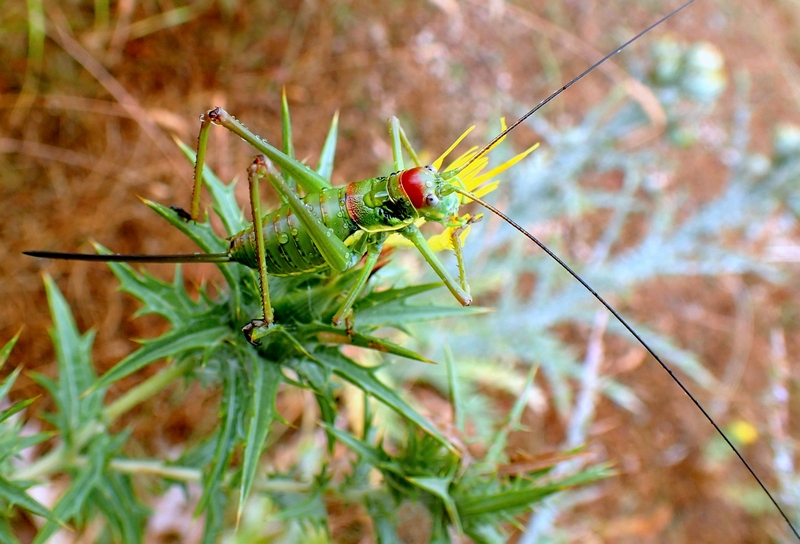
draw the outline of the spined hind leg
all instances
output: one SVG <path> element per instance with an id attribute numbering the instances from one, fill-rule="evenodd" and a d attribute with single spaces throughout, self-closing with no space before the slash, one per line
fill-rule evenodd
<path id="1" fill-rule="evenodd" d="M 248 175 L 251 209 L 253 220 L 256 251 L 258 260 L 257 265 L 263 319 L 252 320 L 242 328 L 242 332 L 249 343 L 255 346 L 261 345 L 257 338 L 265 336 L 268 330 L 274 323 L 274 312 L 270 301 L 266 263 L 266 255 L 263 232 L 262 217 L 259 194 L 259 178 L 269 175 L 268 163 L 263 155 L 258 155 L 248 170 Z"/>

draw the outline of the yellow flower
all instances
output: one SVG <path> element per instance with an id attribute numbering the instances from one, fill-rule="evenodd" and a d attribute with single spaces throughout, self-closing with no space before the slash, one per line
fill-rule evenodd
<path id="1" fill-rule="evenodd" d="M 478 197 L 482 197 L 496 189 L 500 181 L 494 178 L 526 157 L 538 147 L 538 143 L 485 173 L 481 173 L 489 164 L 488 152 L 506 138 L 502 137 L 489 150 L 452 178 L 452 181 Z M 469 214 L 458 218 L 458 224 L 447 226 L 442 233 L 431 236 L 428 241 L 433 251 L 441 251 L 447 249 L 453 250 L 452 238 L 454 229 L 463 227 L 469 218 Z M 468 162 L 479 150 L 478 146 L 474 146 L 454 160 L 444 169 L 443 173 L 456 170 Z M 447 157 L 455 148 L 475 127 L 474 124 L 464 132 L 442 155 L 433 162 L 432 166 L 439 170 Z M 386 244 L 390 246 L 411 246 L 412 244 L 398 234 L 394 234 L 387 239 Z M 459 237 L 463 246 L 470 229 L 468 224 Z M 461 204 L 467 203 L 470 199 L 460 196 Z M 505 119 L 501 118 L 502 130 L 506 129 Z M 417 225 L 424 223 L 424 219 L 418 219 Z"/>
<path id="2" fill-rule="evenodd" d="M 736 420 L 730 425 L 730 429 L 729 431 L 733 439 L 738 441 L 745 445 L 753 444 L 758 438 L 758 430 L 751 424 L 743 420 Z"/>

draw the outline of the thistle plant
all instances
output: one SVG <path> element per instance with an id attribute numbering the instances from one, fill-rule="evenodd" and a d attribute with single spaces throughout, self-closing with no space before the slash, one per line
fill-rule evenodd
<path id="1" fill-rule="evenodd" d="M 53 320 L 52 338 L 58 363 L 58 378 L 35 378 L 53 399 L 55 410 L 44 415 L 52 431 L 23 437 L 18 417 L 27 401 L 4 410 L 2 434 L 8 444 L 0 471 L 0 498 L 5 506 L 2 527 L 3 541 L 15 542 L 14 521 L 26 511 L 46 518 L 33 541 L 45 542 L 64 525 L 79 531 L 97 525 L 103 542 L 141 542 L 144 536 L 154 492 L 142 488 L 197 484 L 202 489 L 194 513 L 204 523 L 204 542 L 217 542 L 223 534 L 236 541 L 236 527 L 248 521 L 247 504 L 269 504 L 275 511 L 268 531 L 296 541 L 296 530 L 326 540 L 328 508 L 331 503 L 355 504 L 368 514 L 378 541 L 397 542 L 397 507 L 407 502 L 422 505 L 430 524 L 429 541 L 444 542 L 461 533 L 478 542 L 503 542 L 507 537 L 507 523 L 550 494 L 608 476 L 605 466 L 596 466 L 565 478 L 548 475 L 557 458 L 534 467 L 510 464 L 504 448 L 508 433 L 515 428 L 528 396 L 523 392 L 505 423 L 497 426 L 483 458 L 473 458 L 464 447 L 465 436 L 456 437 L 425 418 L 413 401 L 380 378 L 384 364 L 427 365 L 434 361 L 387 338 L 381 331 L 404 330 L 411 324 L 446 318 L 467 319 L 483 310 L 434 304 L 420 296 L 440 287 L 438 283 L 404 286 L 385 285 L 378 273 L 354 306 L 355 324 L 347 330 L 330 325 L 344 292 L 360 272 L 359 266 L 341 273 L 317 273 L 269 278 L 276 324 L 257 348 L 241 335 L 242 322 L 259 311 L 258 276 L 253 270 L 240 266 L 219 266 L 225 283 L 213 296 L 205 284 L 190 297 L 178 265 L 171 283 L 122 263 L 109 263 L 123 290 L 142 302 L 138 315 L 157 314 L 170 325 L 165 333 L 148 341 L 101 376 L 96 375 L 91 360 L 92 332 L 81 334 L 61 293 L 51 278 L 44 278 Z M 131 433 L 111 431 L 118 418 L 175 382 L 195 381 L 220 390 L 219 421 L 210 435 L 184 445 L 178 459 L 130 456 Z M 271 436 L 281 421 L 275 399 L 294 387 L 311 393 L 320 418 L 312 435 L 325 439 L 284 470 L 268 467 L 268 458 L 281 441 Z M 242 231 L 247 222 L 234 197 L 234 184 L 224 184 L 208 170 L 204 176 L 214 212 L 228 235 Z M 156 214 L 190 238 L 205 254 L 225 251 L 227 241 L 214 232 L 209 222 L 185 221 L 168 207 L 145 201 Z M 25 490 L 67 476 L 68 486 L 50 509 L 33 500 Z M 113 401 L 106 401 L 106 393 L 126 378 L 165 358 L 169 363 Z M 357 428 L 342 416 L 341 394 L 358 390 L 363 408 Z M 446 358 L 450 395 L 457 420 L 461 409 L 457 361 Z M 19 468 L 12 458 L 22 449 L 49 440 L 50 450 L 33 462 Z M 336 135 L 335 118 L 320 159 L 320 172 L 330 178 Z M 379 354 L 384 363 L 368 366 L 351 357 L 353 348 Z M 248 525 L 241 538 L 267 537 Z M 7 394 L 19 370 L 3 383 L 2 392 Z M 287 107 L 284 117 L 284 134 L 291 134 Z M 180 144 L 189 159 L 194 160 L 194 152 Z"/>

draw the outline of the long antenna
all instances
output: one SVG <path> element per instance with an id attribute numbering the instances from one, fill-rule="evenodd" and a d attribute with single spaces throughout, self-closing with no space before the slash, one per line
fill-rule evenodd
<path id="1" fill-rule="evenodd" d="M 574 84 L 593 71 L 612 57 L 653 29 L 694 3 L 697 0 L 689 0 L 689 1 L 660 19 L 608 54 L 575 77 L 566 84 L 551 94 L 500 133 L 474 155 L 463 165 L 456 170 L 449 173 L 451 177 L 462 171 L 480 157 L 491 149 L 494 145 L 528 118 Z"/>
<path id="2" fill-rule="evenodd" d="M 572 276 L 598 300 L 635 338 L 653 357 L 678 385 L 716 430 L 744 465 L 780 513 L 796 537 L 800 540 L 800 535 L 783 509 L 750 465 L 732 442 L 695 397 L 686 387 L 668 366 L 614 308 L 568 265 L 542 242 L 529 232 L 498 209 L 484 201 L 470 192 L 454 186 L 456 192 L 472 200 L 498 216 L 533 242 L 544 251 Z"/>

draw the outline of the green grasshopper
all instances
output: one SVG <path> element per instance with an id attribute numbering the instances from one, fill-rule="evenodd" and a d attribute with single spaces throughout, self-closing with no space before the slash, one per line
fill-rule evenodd
<path id="1" fill-rule="evenodd" d="M 474 219 L 458 213 L 462 202 L 474 201 L 500 217 L 541 248 L 597 298 L 602 305 L 618 320 L 657 361 L 686 394 L 732 449 L 772 502 L 800 541 L 800 535 L 780 505 L 728 437 L 666 364 L 613 308 L 571 268 L 535 237 L 503 213 L 470 191 L 486 178 L 470 179 L 479 168 L 470 168 L 510 132 L 554 98 L 633 42 L 695 1 L 690 0 L 604 57 L 538 104 L 478 151 L 456 161 L 456 165 L 440 172 L 441 161 L 459 143 L 461 138 L 433 165 L 422 165 L 396 117 L 389 122 L 395 172 L 388 175 L 354 182 L 342 187 L 332 187 L 327 179 L 253 133 L 223 109 L 216 107 L 203 116 L 198 140 L 191 211 L 173 208 L 186 222 L 200 219 L 200 193 L 209 134 L 212 125 L 219 125 L 238 135 L 260 153 L 248 169 L 252 225 L 229 238 L 228 252 L 209 254 L 147 255 L 104 254 L 96 255 L 28 250 L 27 255 L 44 258 L 112 262 L 184 263 L 189 262 L 239 263 L 257 270 L 260 279 L 261 317 L 253 319 L 242 328 L 247 341 L 258 347 L 259 339 L 269 334 L 274 321 L 268 283 L 269 276 L 291 276 L 326 270 L 342 272 L 365 262 L 333 319 L 334 323 L 351 331 L 354 305 L 376 265 L 387 238 L 398 233 L 415 247 L 459 303 L 466 306 L 472 301 L 465 271 L 460 235 Z M 453 278 L 418 228 L 419 221 L 443 223 L 458 264 L 458 278 Z M 280 196 L 283 204 L 273 212 L 262 214 L 259 198 L 259 181 L 265 177 Z M 511 166 L 533 150 L 534 146 L 493 170 L 493 174 Z M 403 158 L 404 148 L 414 163 L 414 167 L 406 170 Z M 288 182 L 293 179 L 305 193 L 302 197 Z"/>

